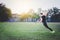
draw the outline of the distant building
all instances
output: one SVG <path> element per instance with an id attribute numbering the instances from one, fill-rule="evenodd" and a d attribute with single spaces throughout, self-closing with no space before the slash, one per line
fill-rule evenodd
<path id="1" fill-rule="evenodd" d="M 20 20 L 20 18 L 18 14 L 12 14 L 12 19 L 11 17 L 9 21 L 12 22 L 19 22 Z"/>

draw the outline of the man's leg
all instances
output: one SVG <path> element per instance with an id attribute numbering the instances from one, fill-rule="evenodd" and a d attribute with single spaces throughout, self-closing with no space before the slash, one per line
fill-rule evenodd
<path id="1" fill-rule="evenodd" d="M 45 22 L 43 22 L 43 25 L 51 31 L 51 33 L 55 33 L 55 31 L 48 27 L 47 23 Z"/>
<path id="2" fill-rule="evenodd" d="M 51 31 L 53 31 L 50 27 L 49 28 L 46 22 L 43 22 L 43 25 Z"/>

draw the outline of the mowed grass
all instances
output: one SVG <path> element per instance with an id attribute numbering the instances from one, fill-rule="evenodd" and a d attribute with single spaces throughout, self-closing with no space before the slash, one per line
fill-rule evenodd
<path id="1" fill-rule="evenodd" d="M 34 22 L 0 22 L 0 40 L 60 40 L 60 23 L 48 23 L 48 26 L 54 30 L 57 31 L 53 34 L 52 35 L 51 31 L 44 27 L 42 23 Z"/>

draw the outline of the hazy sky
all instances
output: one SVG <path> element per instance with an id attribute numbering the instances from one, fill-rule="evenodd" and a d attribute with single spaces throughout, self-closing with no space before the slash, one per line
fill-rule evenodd
<path id="1" fill-rule="evenodd" d="M 60 8 L 60 0 L 0 0 L 0 3 L 4 3 L 7 7 L 11 9 L 13 13 L 20 13 L 26 11 L 28 11 L 30 9 L 34 9 L 36 11 L 38 8 L 47 9 L 54 7 L 56 7 Z"/>

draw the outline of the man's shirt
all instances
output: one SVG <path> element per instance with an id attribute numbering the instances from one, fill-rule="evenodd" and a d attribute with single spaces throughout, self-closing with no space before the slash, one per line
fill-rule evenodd
<path id="1" fill-rule="evenodd" d="M 44 14 L 42 17 L 41 15 L 42 21 L 42 22 L 46 22 L 46 16 Z"/>

